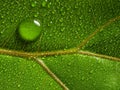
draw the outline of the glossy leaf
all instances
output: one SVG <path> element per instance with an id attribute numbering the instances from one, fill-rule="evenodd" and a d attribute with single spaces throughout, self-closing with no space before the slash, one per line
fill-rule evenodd
<path id="1" fill-rule="evenodd" d="M 70 90 L 119 90 L 120 88 L 120 62 L 111 61 L 109 60 L 96 57 L 89 56 L 85 55 L 74 54 L 72 55 L 65 55 L 52 57 L 44 58 L 43 59 L 45 62 L 56 75 L 67 85 Z"/>
<path id="2" fill-rule="evenodd" d="M 57 90 L 61 89 L 60 85 L 52 79 L 55 79 L 49 73 L 47 74 L 45 69 L 44 69 L 38 64 L 33 60 L 38 57 L 43 60 L 52 72 L 71 90 L 120 90 L 120 63 L 117 61 L 120 61 L 120 26 L 119 28 L 120 20 L 120 1 L 118 0 L 57 0 L 1 0 L 0 3 L 0 64 L 0 89 L 3 90 L 38 90 L 36 89 L 43 90 Z M 29 42 L 23 39 L 26 39 L 21 37 L 21 32 L 20 34 L 19 29 L 20 23 L 27 20 L 35 20 L 39 21 L 42 28 L 40 28 L 41 32 L 34 35 L 38 35 Z M 23 34 L 27 37 L 29 36 L 27 32 Z M 67 55 L 61 55 L 65 53 Z M 11 54 L 13 56 L 7 56 Z M 8 55 L 1 55 L 6 54 Z"/>
<path id="3" fill-rule="evenodd" d="M 48 74 L 44 71 L 42 67 L 40 67 L 37 63 L 30 60 L 27 60 L 22 58 L 9 56 L 5 55 L 0 55 L 0 90 L 62 90 L 62 89 Z"/>

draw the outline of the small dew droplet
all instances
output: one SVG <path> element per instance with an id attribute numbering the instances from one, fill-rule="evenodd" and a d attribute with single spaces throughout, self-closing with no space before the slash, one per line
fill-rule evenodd
<path id="1" fill-rule="evenodd" d="M 81 80 L 85 80 L 85 79 L 84 75 L 81 79 Z"/>
<path id="2" fill-rule="evenodd" d="M 49 3 L 48 6 L 49 9 L 51 7 L 51 3 Z"/>
<path id="3" fill-rule="evenodd" d="M 37 18 L 39 15 L 38 11 L 35 15 L 34 13 L 34 17 Z"/>
<path id="4" fill-rule="evenodd" d="M 35 1 L 36 2 L 32 2 L 31 5 L 32 7 L 36 7 L 37 2 Z"/>
<path id="5" fill-rule="evenodd" d="M 52 86 L 54 84 L 52 82 L 48 85 Z"/>
<path id="6" fill-rule="evenodd" d="M 1 19 L 5 18 L 3 17 L 5 16 L 1 16 Z"/>
<path id="7" fill-rule="evenodd" d="M 19 87 L 22 85 L 18 84 L 18 88 Z"/>
<path id="8" fill-rule="evenodd" d="M 91 74 L 95 71 L 91 70 L 90 73 Z"/>
<path id="9" fill-rule="evenodd" d="M 46 7 L 47 1 L 43 1 L 42 3 L 42 7 Z"/>
<path id="10" fill-rule="evenodd" d="M 71 66 L 71 62 L 70 63 L 69 61 L 68 66 Z"/>

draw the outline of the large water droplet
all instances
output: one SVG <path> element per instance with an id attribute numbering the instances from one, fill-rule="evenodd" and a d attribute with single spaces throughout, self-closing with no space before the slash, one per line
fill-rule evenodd
<path id="1" fill-rule="evenodd" d="M 20 36 L 23 40 L 29 41 L 33 41 L 37 39 L 40 34 L 42 27 L 41 28 L 41 23 L 36 20 L 32 20 L 28 21 L 25 21 L 21 22 L 21 24 L 19 26 L 18 32 Z"/>

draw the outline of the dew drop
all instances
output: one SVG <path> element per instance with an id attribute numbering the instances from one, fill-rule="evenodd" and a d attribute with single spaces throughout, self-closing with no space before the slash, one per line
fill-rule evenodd
<path id="1" fill-rule="evenodd" d="M 81 80 L 85 80 L 85 79 L 84 75 L 81 79 Z"/>
<path id="2" fill-rule="evenodd" d="M 93 86 L 96 86 L 96 83 L 93 83 Z"/>
<path id="3" fill-rule="evenodd" d="M 31 5 L 32 7 L 36 7 L 36 1 L 34 2 L 32 2 Z"/>
<path id="4" fill-rule="evenodd" d="M 95 71 L 91 70 L 90 73 L 91 74 Z"/>
<path id="5" fill-rule="evenodd" d="M 69 61 L 68 66 L 71 66 L 71 62 L 70 63 Z"/>
<path id="6" fill-rule="evenodd" d="M 49 9 L 51 7 L 51 3 L 49 3 L 48 6 Z"/>
<path id="7" fill-rule="evenodd" d="M 43 1 L 42 3 L 42 7 L 46 7 L 47 1 Z"/>
<path id="8" fill-rule="evenodd" d="M 19 87 L 22 85 L 18 84 L 18 88 Z"/>
<path id="9" fill-rule="evenodd" d="M 73 75 L 70 75 L 70 78 L 73 78 Z"/>
<path id="10" fill-rule="evenodd" d="M 5 16 L 1 16 L 1 19 L 5 18 L 3 17 Z"/>
<path id="11" fill-rule="evenodd" d="M 37 39 L 40 34 L 42 27 L 41 28 L 41 23 L 36 20 L 27 20 L 29 21 L 25 21 L 21 22 L 21 24 L 19 26 L 18 32 L 21 38 L 26 41 L 33 41 Z"/>
<path id="12" fill-rule="evenodd" d="M 63 18 L 60 18 L 59 21 L 62 22 L 63 22 Z"/>
<path id="13" fill-rule="evenodd" d="M 36 87 L 36 90 L 39 90 L 39 87 Z"/>
<path id="14" fill-rule="evenodd" d="M 4 28 L 0 33 L 0 34 L 4 34 L 2 33 L 6 30 Z"/>
<path id="15" fill-rule="evenodd" d="M 33 69 L 36 65 L 37 64 L 33 64 Z"/>
<path id="16" fill-rule="evenodd" d="M 58 2 L 59 2 L 59 0 L 55 0 Z"/>
<path id="17" fill-rule="evenodd" d="M 52 82 L 48 85 L 52 86 L 54 84 Z"/>
<path id="18" fill-rule="evenodd" d="M 9 82 L 12 80 L 10 79 L 6 80 Z"/>
<path id="19" fill-rule="evenodd" d="M 35 15 L 34 13 L 34 17 L 37 18 L 39 15 L 38 11 Z"/>
<path id="20" fill-rule="evenodd" d="M 2 24 L 6 23 L 4 22 L 6 21 L 2 21 Z"/>

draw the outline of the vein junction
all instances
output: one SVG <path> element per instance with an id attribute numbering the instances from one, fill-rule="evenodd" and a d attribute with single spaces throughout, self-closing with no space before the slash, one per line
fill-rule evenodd
<path id="1" fill-rule="evenodd" d="M 28 58 L 32 58 L 30 59 L 37 57 L 51 56 L 58 55 L 73 54 L 80 54 L 85 55 L 98 57 L 107 59 L 115 61 L 119 61 L 120 63 L 120 58 L 110 56 L 99 54 L 94 53 L 86 51 L 82 51 L 80 50 L 79 52 L 77 48 L 72 48 L 74 49 L 63 50 L 55 51 L 47 52 L 43 52 L 39 53 L 41 52 L 37 53 L 23 52 L 11 50 L 0 49 L 0 54 L 2 54 L 16 56 Z"/>
<path id="2" fill-rule="evenodd" d="M 82 47 L 86 45 L 94 36 L 104 28 L 108 26 L 113 22 L 120 19 L 120 16 L 118 16 L 116 17 L 111 19 L 107 22 L 101 26 L 99 27 L 82 42 L 81 43 L 78 47 L 66 50 L 51 51 L 49 52 L 33 52 L 35 53 L 28 52 L 24 52 L 12 50 L 0 49 L 0 54 L 4 54 L 9 55 L 22 57 L 29 58 L 33 58 L 38 57 L 41 56 L 39 57 L 46 56 L 61 55 L 70 54 L 80 54 L 92 56 L 103 58 L 104 58 L 116 61 L 120 61 L 120 58 L 108 56 L 107 55 L 97 54 L 86 51 L 81 51 Z"/>

